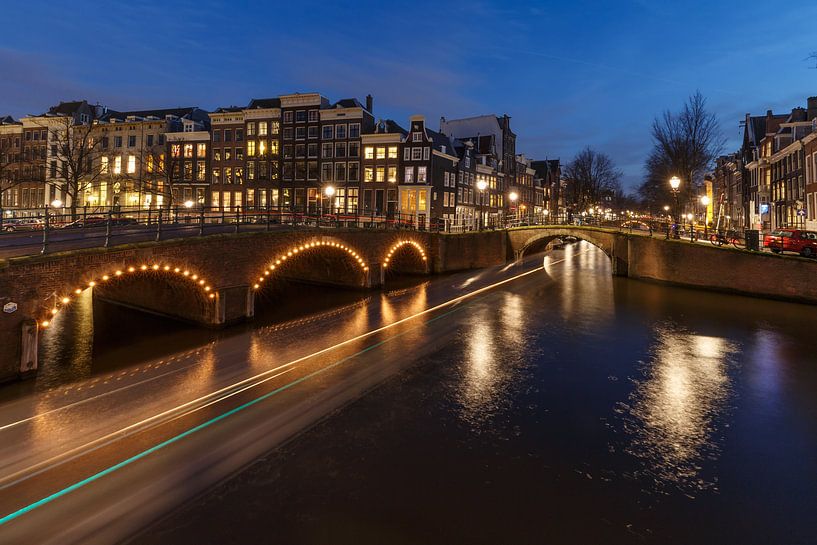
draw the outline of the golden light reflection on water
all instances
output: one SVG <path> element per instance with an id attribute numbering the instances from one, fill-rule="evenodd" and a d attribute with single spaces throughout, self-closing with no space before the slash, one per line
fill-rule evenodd
<path id="1" fill-rule="evenodd" d="M 718 418 L 726 408 L 726 402 L 730 389 L 730 380 L 727 372 L 730 356 L 739 350 L 734 344 L 724 339 L 675 330 L 673 325 L 656 326 L 656 339 L 652 358 L 645 370 L 645 378 L 637 382 L 630 399 L 629 419 L 626 428 L 633 436 L 629 451 L 646 462 L 648 471 L 660 482 L 671 482 L 681 486 L 702 489 L 714 484 L 705 480 L 700 471 L 703 460 L 717 457 L 720 447 L 716 436 Z"/>

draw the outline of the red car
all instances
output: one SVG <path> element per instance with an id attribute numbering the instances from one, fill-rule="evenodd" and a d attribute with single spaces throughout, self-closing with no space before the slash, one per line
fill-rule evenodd
<path id="1" fill-rule="evenodd" d="M 764 241 L 764 247 L 770 248 L 773 253 L 792 252 L 797 253 L 805 257 L 817 257 L 817 232 L 794 229 L 778 229 L 765 236 Z"/>

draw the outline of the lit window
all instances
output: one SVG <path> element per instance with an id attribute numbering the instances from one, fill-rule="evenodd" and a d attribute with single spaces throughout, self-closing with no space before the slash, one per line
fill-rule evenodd
<path id="1" fill-rule="evenodd" d="M 154 168 L 154 158 L 152 155 L 148 155 L 146 159 L 146 168 L 147 172 L 153 172 Z"/>
<path id="2" fill-rule="evenodd" d="M 396 146 L 390 146 L 388 149 L 388 158 L 390 159 L 394 159 L 398 158 L 398 147 Z"/>
<path id="3" fill-rule="evenodd" d="M 108 174 L 109 172 L 109 158 L 104 156 L 102 158 L 101 156 L 101 161 L 100 170 L 101 174 Z"/>
<path id="4" fill-rule="evenodd" d="M 260 140 L 258 144 L 258 152 L 259 156 L 263 156 L 262 157 L 266 155 L 268 150 L 267 147 L 267 141 L 265 140 Z"/>
<path id="5" fill-rule="evenodd" d="M 368 146 L 367 145 L 364 149 L 364 158 L 367 159 L 374 159 L 374 147 Z"/>
<path id="6" fill-rule="evenodd" d="M 248 140 L 247 143 L 247 156 L 249 157 L 253 157 L 255 156 L 256 148 L 256 142 L 253 140 Z"/>
<path id="7" fill-rule="evenodd" d="M 386 155 L 386 148 L 384 147 L 377 147 L 376 156 L 377 159 L 384 159 Z"/>
<path id="8" fill-rule="evenodd" d="M 181 148 L 179 144 L 174 144 L 172 145 L 171 146 L 171 156 L 175 158 L 181 157 L 180 156 L 181 152 Z"/>
<path id="9" fill-rule="evenodd" d="M 404 182 L 407 183 L 413 183 L 413 175 L 414 171 L 413 167 L 406 167 L 404 173 Z"/>
<path id="10" fill-rule="evenodd" d="M 367 182 L 372 182 L 374 178 L 374 171 L 373 167 L 365 167 L 364 170 L 364 181 Z"/>
<path id="11" fill-rule="evenodd" d="M 253 122 L 249 122 L 247 123 L 246 132 L 247 136 L 254 136 L 255 134 L 255 123 Z"/>
<path id="12" fill-rule="evenodd" d="M 184 157 L 187 158 L 192 158 L 193 156 L 193 145 L 191 144 L 185 144 L 184 147 Z"/>
<path id="13" fill-rule="evenodd" d="M 206 161 L 197 161 L 197 168 L 196 177 L 197 181 L 206 181 Z"/>
<path id="14" fill-rule="evenodd" d="M 258 125 L 258 135 L 261 136 L 266 136 L 268 133 L 268 126 L 267 122 L 259 122 Z"/>
<path id="15" fill-rule="evenodd" d="M 387 181 L 392 183 L 396 182 L 397 176 L 397 167 L 393 166 L 389 166 L 391 167 L 388 167 L 388 176 Z"/>
<path id="16" fill-rule="evenodd" d="M 378 166 L 376 170 L 376 177 L 375 181 L 379 182 L 383 182 L 385 179 L 385 167 L 379 166 Z"/>
<path id="17" fill-rule="evenodd" d="M 421 167 L 418 167 L 417 178 L 417 182 L 420 183 L 424 183 L 427 181 L 427 177 L 426 173 L 427 171 L 427 167 L 423 166 L 419 166 Z"/>
<path id="18" fill-rule="evenodd" d="M 127 174 L 131 174 L 135 173 L 136 169 L 136 158 L 133 154 L 128 156 L 127 169 Z"/>
<path id="19" fill-rule="evenodd" d="M 207 145 L 203 143 L 199 143 L 197 146 L 197 157 L 202 158 L 206 156 L 206 153 Z"/>
<path id="20" fill-rule="evenodd" d="M 279 144 L 277 140 L 270 140 L 269 143 L 269 154 L 275 156 L 277 156 L 279 152 Z"/>
<path id="21" fill-rule="evenodd" d="M 121 174 L 122 164 L 122 160 L 121 156 L 118 156 L 114 158 L 114 173 L 115 175 L 119 175 Z"/>

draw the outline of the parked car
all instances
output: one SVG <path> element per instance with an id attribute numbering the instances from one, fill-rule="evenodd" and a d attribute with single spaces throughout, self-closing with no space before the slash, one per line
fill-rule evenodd
<path id="1" fill-rule="evenodd" d="M 794 229 L 778 229 L 769 234 L 764 237 L 764 247 L 769 248 L 772 252 L 777 253 L 790 252 L 797 253 L 805 257 L 817 257 L 817 232 Z"/>
<path id="2" fill-rule="evenodd" d="M 104 226 L 108 218 L 101 216 L 90 216 L 78 219 L 62 226 L 66 229 L 89 227 Z"/>
<path id="3" fill-rule="evenodd" d="M 29 231 L 42 230 L 44 224 L 43 220 L 36 218 L 9 218 L 3 220 L 2 226 L 2 230 L 6 232 L 12 232 Z"/>

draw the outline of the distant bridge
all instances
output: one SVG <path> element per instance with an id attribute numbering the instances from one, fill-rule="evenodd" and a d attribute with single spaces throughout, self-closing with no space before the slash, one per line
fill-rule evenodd
<path id="1" fill-rule="evenodd" d="M 677 284 L 817 303 L 817 262 L 753 253 L 636 234 L 627 230 L 559 225 L 516 228 L 500 231 L 447 234 L 411 231 L 307 228 L 283 231 L 237 233 L 81 250 L 0 261 L 0 305 L 7 305 L 0 318 L 0 381 L 36 371 L 38 332 L 85 290 L 113 302 L 215 328 L 254 316 L 255 295 L 275 275 L 306 281 L 362 289 L 375 289 L 388 281 L 389 273 L 424 274 L 493 266 L 542 249 L 551 241 L 568 236 L 582 239 L 600 248 L 611 258 L 613 274 Z"/>

